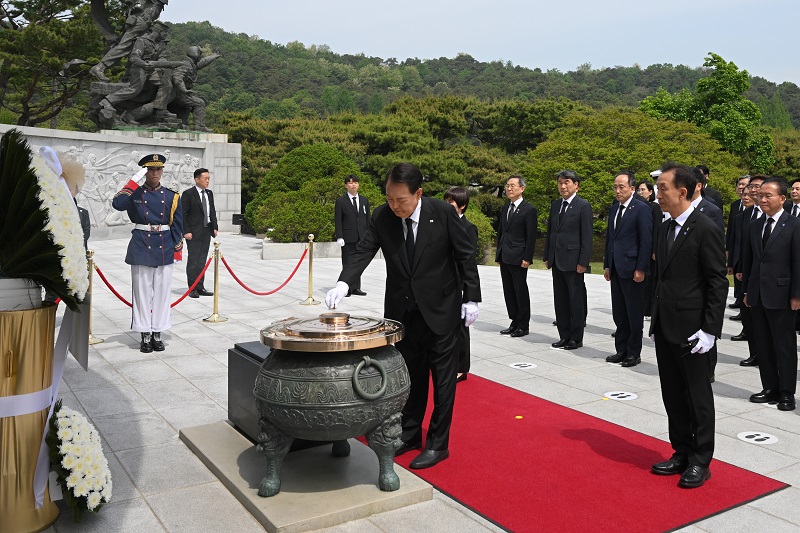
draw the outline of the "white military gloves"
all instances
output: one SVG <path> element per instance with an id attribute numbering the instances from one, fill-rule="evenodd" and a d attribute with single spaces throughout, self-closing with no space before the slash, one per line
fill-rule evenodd
<path id="1" fill-rule="evenodd" d="M 135 182 L 140 186 L 144 183 L 147 170 L 148 169 L 143 167 L 138 171 L 134 175 L 131 179 L 131 180 Z"/>
<path id="2" fill-rule="evenodd" d="M 348 294 L 349 290 L 349 285 L 342 281 L 338 281 L 335 287 L 327 292 L 325 301 L 328 308 L 331 309 L 336 308 L 343 298 Z"/>
<path id="3" fill-rule="evenodd" d="M 339 246 L 342 247 L 346 244 L 345 243 L 344 239 L 340 238 L 339 237 L 336 241 Z"/>
<path id="4" fill-rule="evenodd" d="M 461 318 L 464 319 L 465 326 L 469 327 L 471 325 L 476 321 L 479 315 L 479 308 L 477 303 L 471 301 L 462 304 L 461 311 Z"/>
<path id="5" fill-rule="evenodd" d="M 698 353 L 703 354 L 709 351 L 715 345 L 715 337 L 701 330 L 699 330 L 687 339 L 690 342 L 698 339 L 696 345 L 692 348 L 691 353 Z"/>

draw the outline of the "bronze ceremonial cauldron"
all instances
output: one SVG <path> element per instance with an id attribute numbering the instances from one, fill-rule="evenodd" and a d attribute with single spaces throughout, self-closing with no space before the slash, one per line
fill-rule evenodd
<path id="1" fill-rule="evenodd" d="M 380 468 L 378 486 L 383 491 L 399 490 L 399 479 L 393 468 L 394 453 L 401 445 L 401 411 L 409 396 L 410 384 L 408 370 L 400 353 L 392 344 L 402 339 L 404 330 L 402 324 L 393 320 L 352 317 L 345 313 L 332 312 L 320 315 L 318 319 L 288 319 L 277 322 L 261 330 L 261 342 L 272 349 L 260 368 L 255 384 L 254 393 L 260 417 L 257 449 L 266 456 L 267 470 L 257 493 L 264 497 L 276 495 L 280 490 L 280 470 L 282 462 L 295 438 L 320 441 L 333 441 L 333 457 L 349 456 L 350 448 L 346 439 L 365 435 L 369 446 L 377 454 Z"/>

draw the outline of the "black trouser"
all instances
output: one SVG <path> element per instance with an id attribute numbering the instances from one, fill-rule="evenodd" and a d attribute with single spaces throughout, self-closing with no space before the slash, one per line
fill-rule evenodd
<path id="1" fill-rule="evenodd" d="M 500 261 L 500 267 L 501 277 L 505 302 L 507 308 L 508 316 L 511 320 L 511 325 L 516 328 L 528 331 L 531 311 L 530 308 L 530 297 L 527 282 L 527 277 L 528 269 L 518 265 L 510 264 Z"/>
<path id="2" fill-rule="evenodd" d="M 202 271 L 208 256 L 212 232 L 209 227 L 204 227 L 198 232 L 193 232 L 192 239 L 186 241 L 188 251 L 186 269 L 188 287 L 191 287 Z M 204 284 L 204 274 L 194 289 L 197 290 L 205 289 Z"/>
<path id="3" fill-rule="evenodd" d="M 658 322 L 654 328 L 656 356 L 663 401 L 668 417 L 669 439 L 676 454 L 687 457 L 689 464 L 706 467 L 710 464 L 714 451 L 715 417 L 713 392 L 710 381 L 708 354 L 690 353 L 690 348 L 671 343 L 666 340 Z"/>
<path id="4" fill-rule="evenodd" d="M 644 282 L 637 283 L 631 278 L 621 278 L 617 273 L 616 268 L 612 268 L 610 280 L 611 287 L 612 314 L 616 327 L 615 344 L 616 352 L 631 357 L 640 357 L 642 346 L 644 294 Z"/>
<path id="5" fill-rule="evenodd" d="M 457 373 L 468 373 L 470 368 L 470 337 L 469 328 L 464 323 L 463 318 L 460 323 L 459 330 L 458 361 Z"/>
<path id="6" fill-rule="evenodd" d="M 420 441 L 422 436 L 422 424 L 425 414 L 428 398 L 429 382 L 432 377 L 434 406 L 430 421 L 425 445 L 426 449 L 441 451 L 447 449 L 449 444 L 449 435 L 453 412 L 456 389 L 456 379 L 458 361 L 457 352 L 459 333 L 458 325 L 445 335 L 438 335 L 430 330 L 419 309 L 406 312 L 402 322 L 406 330 L 406 335 L 396 346 L 403 356 L 409 371 L 410 379 L 410 394 L 402 413 L 402 441 L 411 443 Z"/>
<path id="7" fill-rule="evenodd" d="M 755 339 L 759 348 L 759 369 L 763 390 L 774 390 L 794 394 L 796 390 L 798 361 L 797 348 L 797 338 L 794 328 L 796 312 L 789 309 L 768 309 L 759 304 L 750 308 L 752 312 Z"/>
<path id="8" fill-rule="evenodd" d="M 584 323 L 586 319 L 584 274 L 576 271 L 563 271 L 554 266 L 552 268 L 554 303 L 559 338 L 563 340 L 572 340 L 576 342 L 582 342 L 584 333 Z"/>
<path id="9" fill-rule="evenodd" d="M 345 243 L 341 250 L 341 257 L 343 269 L 349 264 L 350 260 L 356 249 L 357 242 L 355 243 Z M 356 290 L 361 290 L 361 277 L 359 276 L 349 287 L 349 294 Z"/>

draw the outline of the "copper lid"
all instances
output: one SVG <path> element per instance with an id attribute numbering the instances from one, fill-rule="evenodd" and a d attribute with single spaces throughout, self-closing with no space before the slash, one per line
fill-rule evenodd
<path id="1" fill-rule="evenodd" d="M 400 341 L 404 335 L 404 326 L 399 322 L 388 319 L 378 319 L 366 317 L 357 317 L 341 312 L 329 312 L 312 319 L 300 319 L 292 317 L 276 322 L 262 329 L 260 335 L 262 344 L 277 349 L 308 352 L 334 352 L 358 350 L 384 346 Z"/>

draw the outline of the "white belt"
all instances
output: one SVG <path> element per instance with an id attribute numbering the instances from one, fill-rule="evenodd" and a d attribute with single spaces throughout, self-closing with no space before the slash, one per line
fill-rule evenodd
<path id="1" fill-rule="evenodd" d="M 158 232 L 171 230 L 169 225 L 157 225 L 139 224 L 135 224 L 134 229 L 152 232 Z"/>

